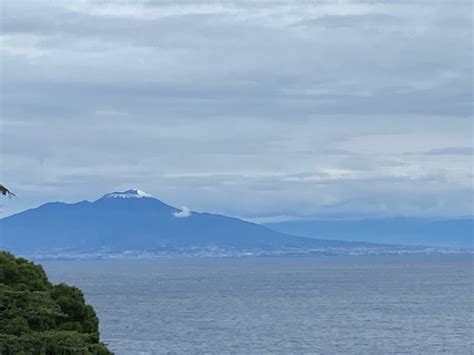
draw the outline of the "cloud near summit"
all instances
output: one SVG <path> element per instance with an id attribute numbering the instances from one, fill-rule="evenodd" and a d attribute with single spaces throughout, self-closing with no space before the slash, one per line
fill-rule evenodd
<path id="1" fill-rule="evenodd" d="M 178 212 L 174 212 L 173 215 L 178 218 L 185 218 L 191 216 L 191 211 L 186 207 L 182 207 L 180 211 Z"/>

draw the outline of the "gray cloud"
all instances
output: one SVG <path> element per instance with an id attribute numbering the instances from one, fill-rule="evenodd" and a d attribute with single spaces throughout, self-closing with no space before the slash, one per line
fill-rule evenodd
<path id="1" fill-rule="evenodd" d="M 1 66 L 2 98 L 1 138 L 2 181 L 12 187 L 19 197 L 3 204 L 4 215 L 49 200 L 93 199 L 108 191 L 136 186 L 179 206 L 249 217 L 297 216 L 303 212 L 316 215 L 472 215 L 472 14 L 470 2 L 320 2 L 255 3 L 246 1 L 185 3 L 134 1 L 110 3 L 95 1 L 6 1 L 2 2 Z"/>
<path id="2" fill-rule="evenodd" d="M 471 156 L 474 155 L 474 147 L 446 147 L 442 148 L 432 149 L 431 150 L 423 152 L 415 153 L 411 153 L 411 154 L 432 155 L 467 155 Z"/>

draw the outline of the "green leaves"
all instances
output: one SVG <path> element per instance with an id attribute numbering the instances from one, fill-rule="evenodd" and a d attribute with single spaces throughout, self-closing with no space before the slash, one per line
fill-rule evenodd
<path id="1" fill-rule="evenodd" d="M 84 355 L 88 354 L 101 355 L 107 355 L 111 354 L 103 344 L 97 343 L 91 335 L 78 333 L 73 331 L 48 331 L 46 332 L 33 332 L 23 336 L 19 336 L 0 334 L 0 351 L 4 354 L 23 354 L 34 355 L 38 354 L 59 355 Z"/>
<path id="2" fill-rule="evenodd" d="M 46 275 L 42 267 L 22 258 L 15 258 L 11 253 L 5 252 L 0 252 L 0 284 L 4 284 L 15 289 L 27 289 L 31 291 L 44 291 L 52 286 L 47 279 Z"/>
<path id="3" fill-rule="evenodd" d="M 76 287 L 69 286 L 65 284 L 53 285 L 49 282 L 42 267 L 26 260 L 21 258 L 15 258 L 12 254 L 5 252 L 0 252 L 0 353 L 5 354 L 111 354 L 99 339 L 98 319 L 92 306 L 86 304 L 82 291 Z"/>
<path id="4" fill-rule="evenodd" d="M 12 289 L 0 284 L 0 333 L 21 335 L 30 331 L 43 331 L 57 328 L 58 321 L 67 317 L 61 310 L 60 306 L 54 302 L 49 293 L 45 292 L 22 290 L 21 291 Z M 23 326 L 19 329 L 20 319 Z"/>

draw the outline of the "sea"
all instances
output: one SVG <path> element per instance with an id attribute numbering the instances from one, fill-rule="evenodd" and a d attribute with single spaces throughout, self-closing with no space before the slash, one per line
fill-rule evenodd
<path id="1" fill-rule="evenodd" d="M 473 354 L 474 347 L 474 260 L 472 255 L 455 255 L 417 256 L 322 257 L 172 258 L 144 260 L 129 259 L 41 261 L 52 282 L 65 282 L 79 287 L 84 291 L 87 302 L 93 305 L 100 319 L 101 338 L 115 354 L 439 354 Z"/>

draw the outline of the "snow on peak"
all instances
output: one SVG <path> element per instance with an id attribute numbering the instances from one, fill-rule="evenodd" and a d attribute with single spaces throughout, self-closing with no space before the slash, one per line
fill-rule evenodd
<path id="1" fill-rule="evenodd" d="M 109 193 L 107 194 L 102 197 L 103 199 L 112 198 L 127 198 L 125 199 L 132 198 L 147 198 L 152 197 L 152 195 L 138 189 L 131 189 L 126 191 L 120 192 L 115 192 Z"/>

